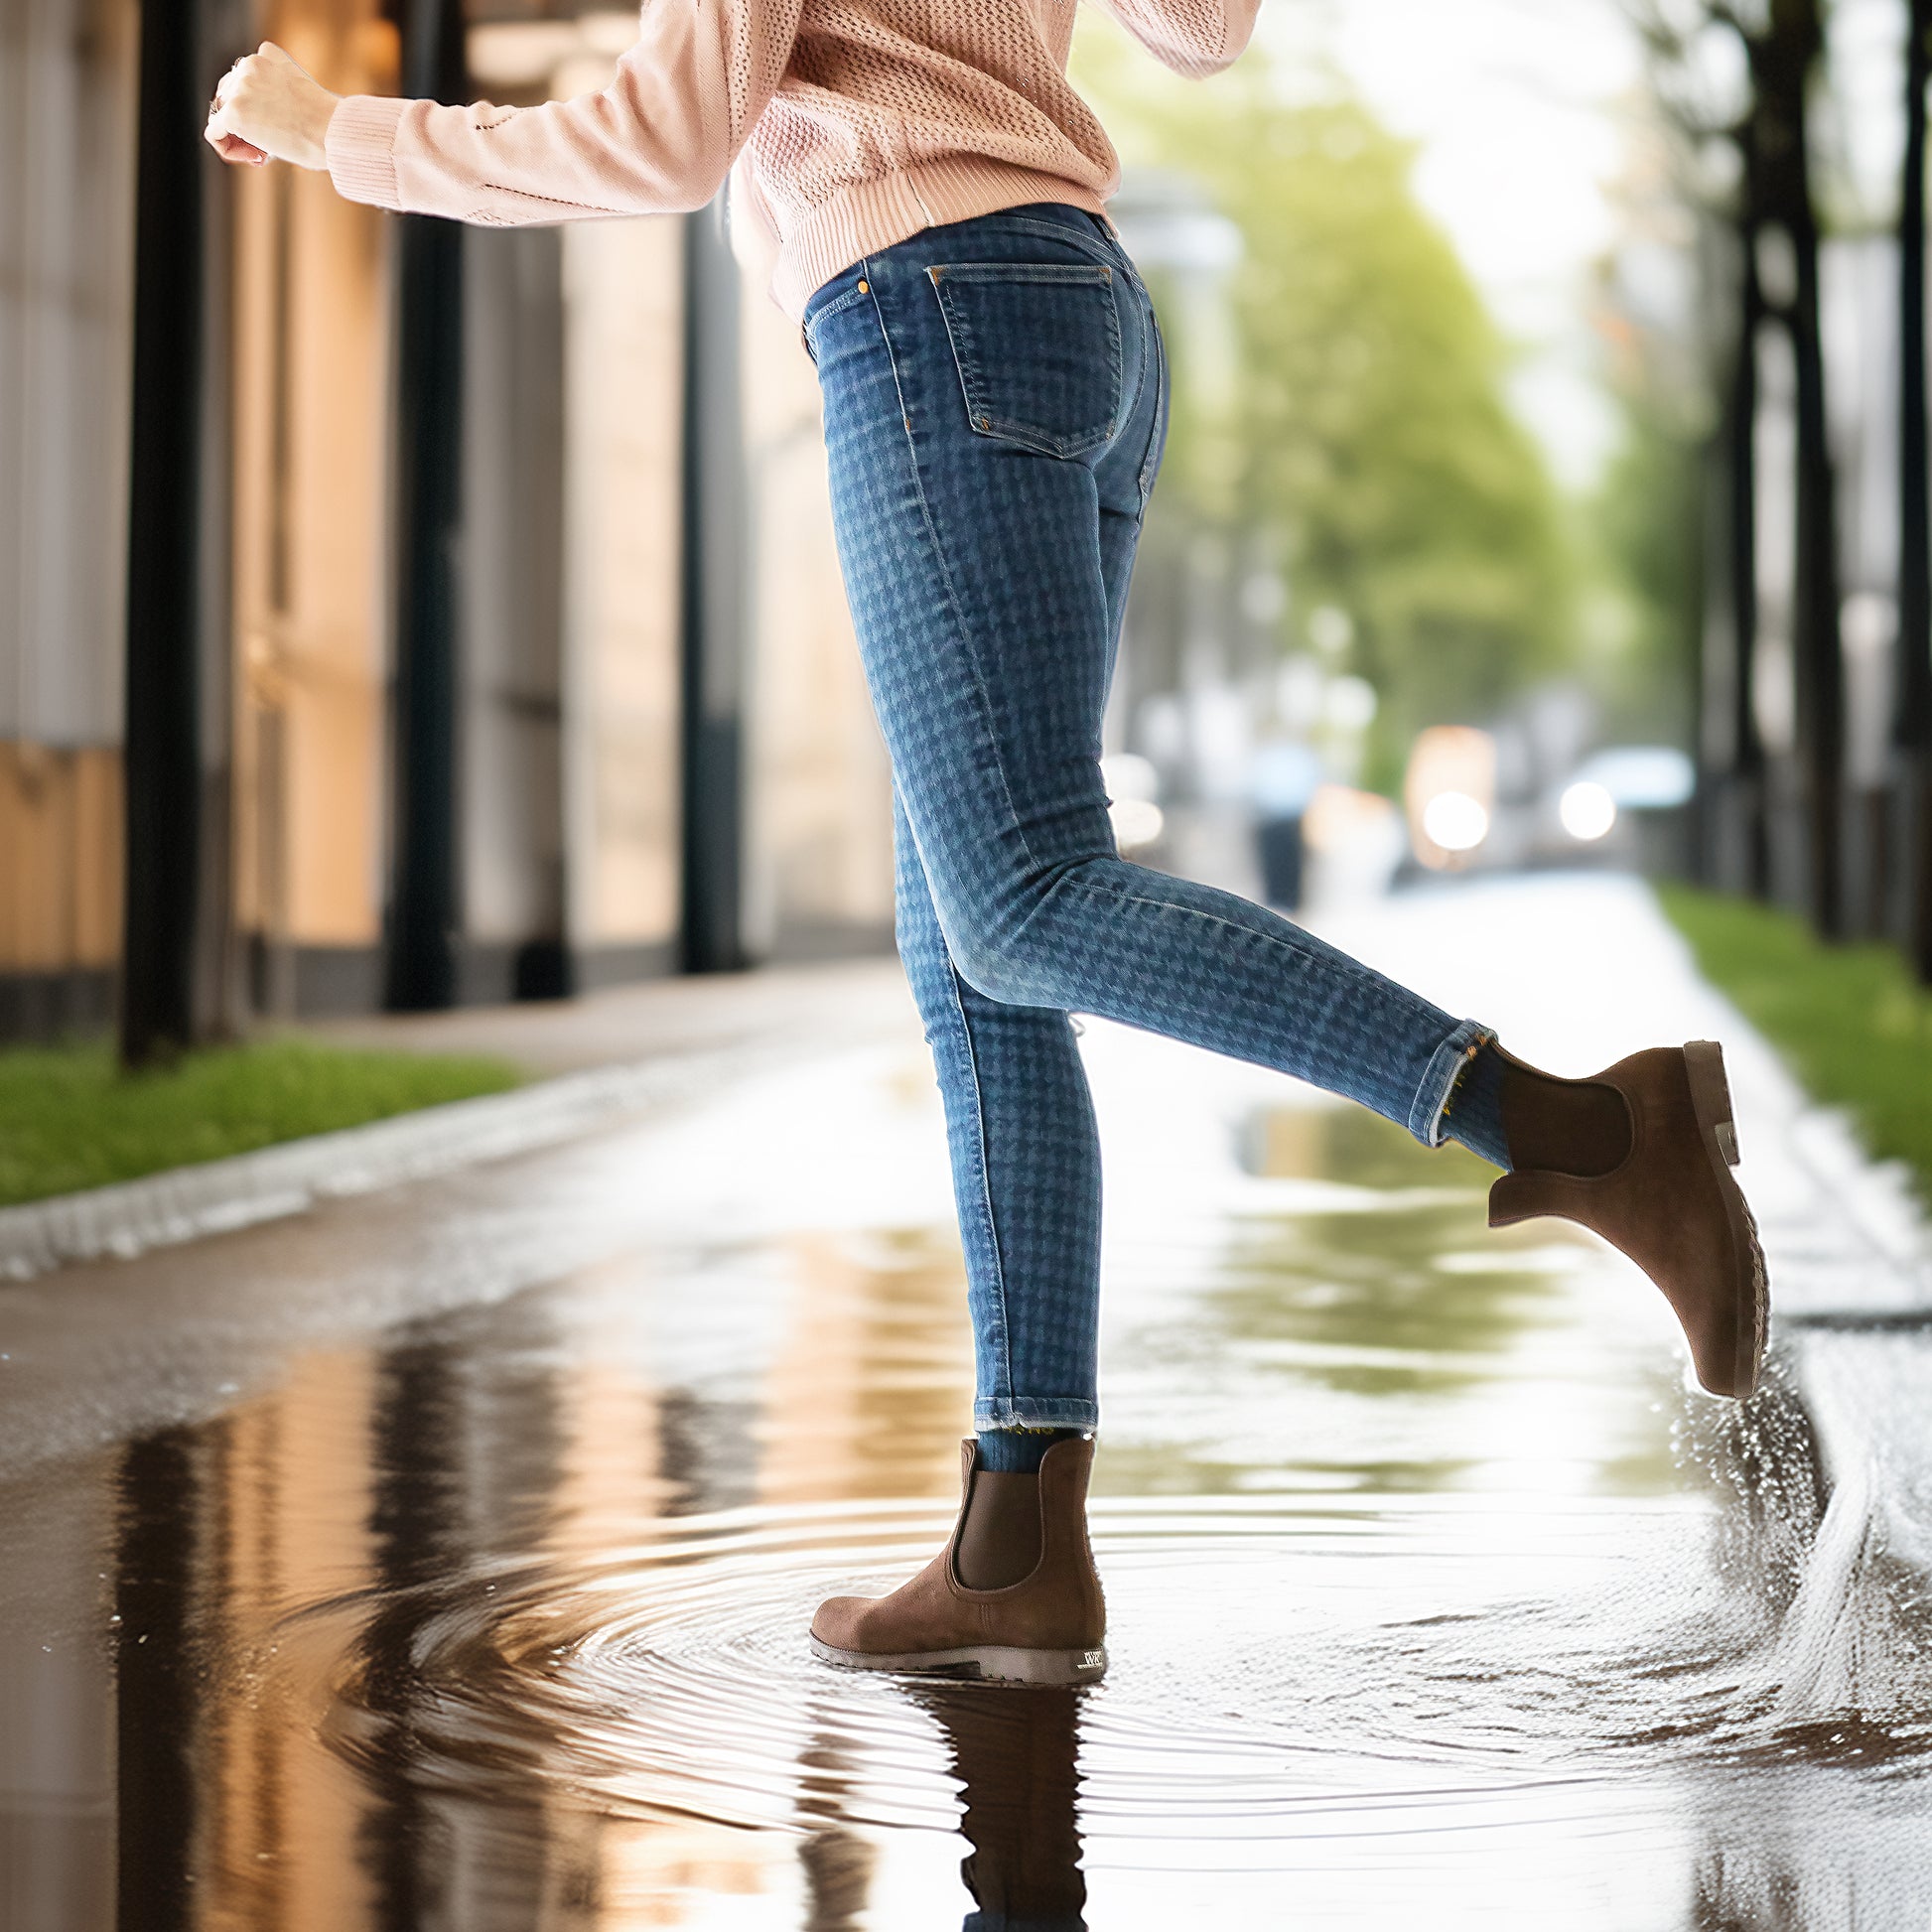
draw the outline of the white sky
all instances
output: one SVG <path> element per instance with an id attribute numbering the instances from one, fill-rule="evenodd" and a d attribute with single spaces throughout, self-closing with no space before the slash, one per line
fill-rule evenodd
<path id="1" fill-rule="evenodd" d="M 1902 76 L 1905 0 L 1836 0 L 1829 17 L 1829 49 L 1836 109 L 1822 137 L 1849 178 L 1861 208 L 1872 217 L 1886 221 L 1894 217 L 1903 138 Z"/>
<path id="2" fill-rule="evenodd" d="M 1642 77 L 1641 53 L 1614 0 L 1272 0 L 1261 15 L 1264 38 L 1290 58 L 1325 51 L 1390 129 L 1422 144 L 1415 180 L 1419 198 L 1448 231 L 1505 332 L 1524 353 L 1513 390 L 1519 410 L 1545 445 L 1563 482 L 1587 485 L 1611 448 L 1616 421 L 1595 376 L 1584 302 L 1589 269 L 1616 240 L 1616 214 L 1605 190 L 1624 162 L 1624 118 Z"/>
<path id="3" fill-rule="evenodd" d="M 1644 56 L 1617 0 L 1268 0 L 1261 17 L 1261 36 L 1287 57 L 1330 58 L 1392 131 L 1420 142 L 1417 194 L 1448 232 L 1523 360 L 1511 388 L 1519 411 L 1547 448 L 1560 479 L 1587 486 L 1614 444 L 1616 416 L 1597 380 L 1595 349 L 1586 314 L 1590 271 L 1619 241 L 1619 215 L 1609 191 L 1626 164 L 1633 112 L 1641 111 Z M 1830 93 L 1813 132 L 1837 212 L 1879 222 L 1892 219 L 1902 119 L 1899 97 L 1903 0 L 1836 0 L 1830 16 Z"/>

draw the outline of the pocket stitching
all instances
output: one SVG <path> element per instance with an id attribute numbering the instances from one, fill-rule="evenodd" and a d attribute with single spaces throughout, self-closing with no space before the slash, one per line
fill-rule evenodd
<path id="1" fill-rule="evenodd" d="M 804 326 L 803 331 L 808 341 L 808 345 L 815 341 L 817 332 L 823 323 L 868 299 L 870 290 L 856 286 L 814 314 Z"/>
<path id="2" fill-rule="evenodd" d="M 1126 257 L 1092 230 L 1076 229 L 1058 222 L 1007 215 L 992 217 L 1002 229 L 1011 229 L 1069 244 L 1098 259 L 1117 266 L 1126 261 Z"/>
<path id="3" fill-rule="evenodd" d="M 954 264 L 937 264 L 928 268 L 927 274 L 937 287 L 945 280 L 984 283 L 1067 284 L 1090 286 L 1112 284 L 1113 270 L 1103 263 L 1079 264 L 969 262 Z"/>
<path id="4" fill-rule="evenodd" d="M 968 427 L 976 435 L 1006 441 L 1065 461 L 1108 443 L 1118 427 L 1122 365 L 1120 320 L 1116 303 L 1106 304 L 1111 383 L 1114 393 L 1113 414 L 1102 427 L 1075 437 L 1055 437 L 1035 427 L 995 416 L 987 407 L 969 315 L 948 298 L 947 282 L 1112 287 L 1113 271 L 1108 265 L 969 263 L 931 265 L 925 272 L 938 300 L 960 382 Z"/>
<path id="5" fill-rule="evenodd" d="M 1149 309 L 1156 381 L 1155 411 L 1148 448 L 1145 453 L 1138 480 L 1143 514 L 1146 510 L 1165 444 L 1165 418 L 1168 407 L 1168 364 L 1165 344 L 1157 320 Z"/>

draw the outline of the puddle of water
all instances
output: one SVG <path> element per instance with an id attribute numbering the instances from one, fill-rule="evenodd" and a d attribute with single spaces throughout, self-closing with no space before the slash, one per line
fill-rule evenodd
<path id="1" fill-rule="evenodd" d="M 886 1172 L 937 1119 L 898 1061 L 840 1066 L 838 1135 L 759 1094 L 725 1096 L 682 1140 L 731 1144 L 747 1210 L 697 1234 L 685 1223 L 502 1300 L 290 1346 L 279 1371 L 202 1414 L 20 1473 L 0 1497 L 12 1561 L 0 1589 L 0 1893 L 8 1932 L 126 1928 L 944 1928 L 1308 1924 L 1921 1928 L 1932 1913 L 1932 1635 L 1909 1526 L 1932 1520 L 1899 1461 L 1884 1505 L 1820 1465 L 1805 1410 L 1777 1390 L 1741 1418 L 1687 1394 L 1667 1314 L 1619 1259 L 1557 1228 L 1485 1229 L 1482 1169 L 1342 1109 L 1283 1106 L 1278 1082 L 1109 1029 L 1087 1038 L 1109 1149 L 1109 1279 L 1096 1531 L 1117 1663 L 1106 1684 L 1077 1694 L 887 1683 L 815 1667 L 801 1633 L 822 1594 L 905 1576 L 945 1533 L 971 1386 L 956 1251 L 941 1224 L 839 1212 L 853 1171 Z M 1849 1335 L 1832 1399 L 1856 1411 L 1875 1372 Z"/>

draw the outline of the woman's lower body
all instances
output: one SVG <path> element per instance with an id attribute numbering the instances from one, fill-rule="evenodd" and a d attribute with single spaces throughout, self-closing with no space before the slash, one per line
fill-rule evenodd
<path id="1" fill-rule="evenodd" d="M 1275 1068 L 1369 1106 L 1433 1146 L 1449 1132 L 1503 1168 L 1511 1166 L 1489 1030 L 1447 1013 L 1252 901 L 1120 859 L 1100 773 L 1101 725 L 1141 524 L 1164 445 L 1169 392 L 1166 356 L 1146 289 L 1106 224 L 1072 207 L 1044 204 L 921 232 L 836 277 L 812 297 L 804 327 L 822 384 L 835 531 L 865 669 L 895 774 L 897 938 L 942 1087 L 976 1349 L 975 1425 L 987 1449 L 1028 1432 L 1095 1429 L 1101 1176 L 1094 1118 L 1069 1014 L 1090 1013 Z M 1025 1470 L 1040 1460 L 983 1452 L 967 1469 Z"/>
<path id="2" fill-rule="evenodd" d="M 898 941 L 943 1088 L 977 1348 L 979 1428 L 1094 1428 L 1101 1173 L 1094 1119 L 1068 1013 L 1092 1013 L 1270 1066 L 1362 1102 L 1434 1143 L 1454 1078 L 1486 1030 L 1455 1019 L 1249 900 L 1119 859 L 1100 773 L 1101 725 L 1143 514 L 1161 456 L 1169 397 L 1165 355 L 1147 292 L 1105 225 L 1077 209 L 1046 205 L 925 231 L 838 277 L 815 296 L 806 323 L 823 389 L 834 516 L 847 592 L 895 777 Z"/>

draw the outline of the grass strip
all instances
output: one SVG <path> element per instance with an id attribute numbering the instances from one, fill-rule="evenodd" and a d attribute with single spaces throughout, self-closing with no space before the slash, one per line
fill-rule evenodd
<path id="1" fill-rule="evenodd" d="M 1798 916 L 1759 903 L 1674 884 L 1657 888 L 1663 909 L 1689 941 L 1701 970 L 1780 1051 L 1801 1082 L 1817 1100 L 1847 1108 L 1873 1156 L 1908 1164 L 1922 1198 L 1932 1203 L 1932 993 L 1917 985 L 1900 951 L 1882 943 L 1827 945 Z"/>
<path id="2" fill-rule="evenodd" d="M 522 1078 L 511 1063 L 489 1057 L 416 1054 L 331 1047 L 299 1038 L 272 1039 L 191 1053 L 172 1067 L 124 1076 L 104 1041 L 0 1050 L 0 1206 L 133 1178 L 512 1087 Z"/>

